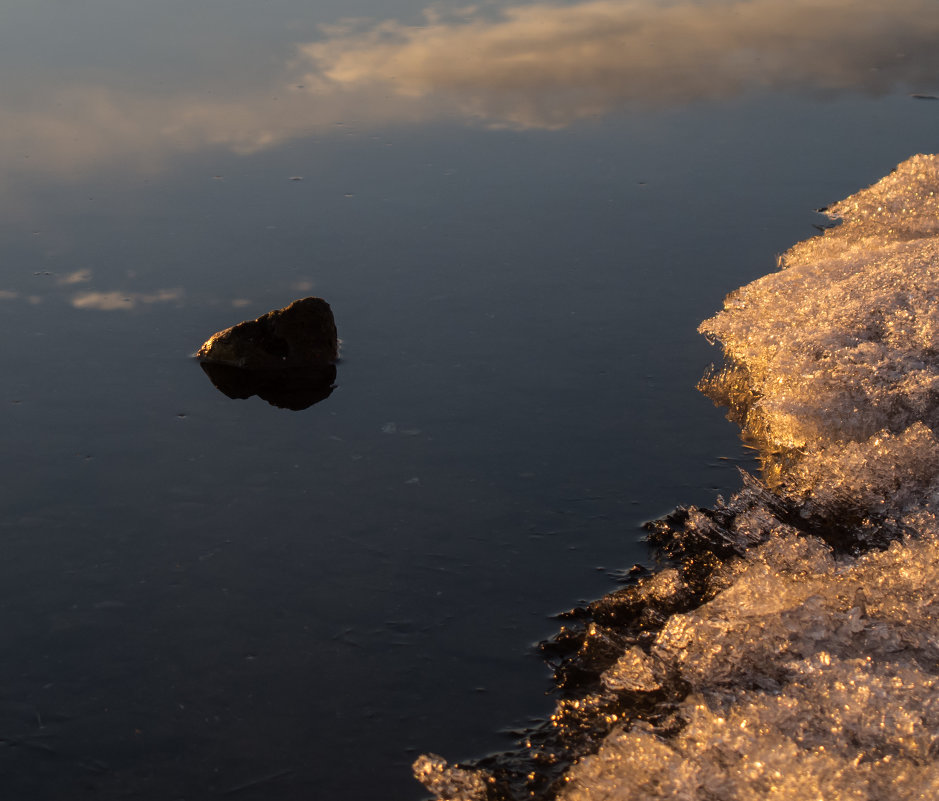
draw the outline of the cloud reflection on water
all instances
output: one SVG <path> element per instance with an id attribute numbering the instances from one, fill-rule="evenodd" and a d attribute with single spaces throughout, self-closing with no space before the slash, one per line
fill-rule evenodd
<path id="1" fill-rule="evenodd" d="M 596 0 L 565 5 L 540 3 L 461 12 L 451 19 L 427 12 L 425 25 L 360 21 L 323 28 L 323 39 L 300 46 L 277 86 L 204 96 L 168 89 L 161 95 L 135 94 L 98 84 L 62 84 L 47 92 L 13 93 L 0 112 L 0 147 L 25 170 L 67 175 L 111 164 L 156 171 L 173 155 L 215 147 L 246 155 L 314 132 L 341 131 L 339 121 L 353 121 L 364 127 L 419 124 L 437 118 L 466 118 L 490 126 L 552 129 L 627 106 L 666 107 L 696 100 L 724 100 L 752 92 L 787 91 L 821 94 L 934 90 L 939 72 L 939 19 L 934 0 L 717 0 L 663 3 L 647 0 Z"/>
<path id="2" fill-rule="evenodd" d="M 91 270 L 86 269 L 80 269 L 59 277 L 55 280 L 57 284 L 67 286 L 92 281 L 93 274 Z"/>
<path id="3" fill-rule="evenodd" d="M 658 3 L 639 0 L 597 0 L 570 5 L 538 4 L 509 7 L 496 20 L 466 19 L 456 22 L 434 22 L 419 28 L 386 21 L 363 30 L 335 28 L 328 39 L 301 48 L 317 69 L 306 81 L 320 80 L 323 87 L 359 88 L 382 83 L 404 98 L 430 98 L 487 121 L 524 127 L 557 127 L 631 103 L 659 107 L 703 99 L 726 99 L 751 91 L 865 92 L 879 94 L 904 86 L 933 85 L 939 72 L 939 18 L 932 0 L 901 0 L 889 4 L 873 0 L 770 0 Z"/>
<path id="4" fill-rule="evenodd" d="M 126 310 L 132 310 L 139 304 L 150 305 L 158 303 L 175 302 L 182 300 L 184 293 L 182 289 L 165 289 L 150 293 L 109 291 L 105 292 L 97 291 L 78 293 L 71 298 L 70 304 L 76 309 L 91 309 L 103 311 Z"/>

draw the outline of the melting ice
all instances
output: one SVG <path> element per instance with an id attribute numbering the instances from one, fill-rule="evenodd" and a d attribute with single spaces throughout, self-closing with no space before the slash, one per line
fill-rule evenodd
<path id="1" fill-rule="evenodd" d="M 939 798 L 939 197 L 939 155 L 912 157 L 881 181 L 826 210 L 840 225 L 795 246 L 780 259 L 780 270 L 734 292 L 699 331 L 723 347 L 726 365 L 703 380 L 701 389 L 725 406 L 763 456 L 763 481 L 745 475 L 743 489 L 713 509 L 683 509 L 653 526 L 653 537 L 670 560 L 666 568 L 592 605 L 581 633 L 561 632 L 577 645 L 557 671 L 562 688 L 578 670 L 596 676 L 564 696 L 546 734 L 528 741 L 527 779 L 511 776 L 511 762 L 496 770 L 451 767 L 438 757 L 422 757 L 415 766 L 418 778 L 441 799 L 521 798 L 529 794 L 566 801 L 624 801 L 632 799 L 846 801 Z M 531 778 L 560 764 L 552 780 L 539 785 Z"/>

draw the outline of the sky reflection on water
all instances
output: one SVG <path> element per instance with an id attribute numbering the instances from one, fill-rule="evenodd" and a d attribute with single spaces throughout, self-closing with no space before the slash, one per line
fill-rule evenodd
<path id="1" fill-rule="evenodd" d="M 220 147 L 245 155 L 312 134 L 343 135 L 350 128 L 373 131 L 452 118 L 495 127 L 557 128 L 626 107 L 663 108 L 773 91 L 829 98 L 843 93 L 933 92 L 939 65 L 935 44 L 939 29 L 929 0 L 902 0 L 888 6 L 872 0 L 818 4 L 807 0 L 675 3 L 596 0 L 583 3 L 491 5 L 446 14 L 428 7 L 420 21 L 358 20 L 322 23 L 314 40 L 280 38 L 268 59 L 230 63 L 232 47 L 214 64 L 213 30 L 208 17 L 195 24 L 209 36 L 208 51 L 182 71 L 171 64 L 156 82 L 147 59 L 121 63 L 118 73 L 89 63 L 69 69 L 69 75 L 13 70 L 4 95 L 0 138 L 8 171 L 78 176 L 90 169 L 115 166 L 152 173 L 174 155 Z M 174 59 L 187 38 L 157 41 L 145 29 L 132 32 L 149 43 L 150 58 Z M 116 46 L 87 32 L 89 45 L 113 52 Z"/>
<path id="2" fill-rule="evenodd" d="M 638 524 L 678 503 L 705 503 L 737 484 L 736 465 L 749 463 L 733 427 L 693 387 L 714 354 L 694 330 L 729 290 L 770 269 L 774 254 L 811 233 L 812 209 L 880 176 L 912 152 L 935 146 L 935 106 L 906 96 L 935 90 L 937 13 L 930 3 L 649 3 L 483 4 L 475 10 L 425 13 L 423 3 L 297 2 L 92 3 L 7 2 L 0 32 L 0 255 L 0 363 L 4 368 L 3 515 L 6 659 L 0 665 L 0 734 L 55 735 L 57 755 L 6 749 L 3 768 L 23 797 L 57 799 L 80 783 L 91 798 L 204 796 L 276 774 L 278 783 L 252 791 L 260 798 L 419 798 L 407 765 L 419 750 L 466 758 L 507 743 L 497 730 L 548 710 L 530 643 L 556 629 L 547 615 L 610 589 L 608 573 L 645 557 Z M 190 356 L 211 333 L 313 293 L 330 300 L 344 344 L 336 391 L 297 414 L 218 393 Z"/>

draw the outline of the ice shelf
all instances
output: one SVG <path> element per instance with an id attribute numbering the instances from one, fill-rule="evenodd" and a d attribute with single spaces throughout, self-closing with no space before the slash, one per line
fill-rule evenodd
<path id="1" fill-rule="evenodd" d="M 438 757 L 421 757 L 418 775 L 439 798 L 460 801 L 537 797 L 576 801 L 678 799 L 689 801 L 861 801 L 939 798 L 939 323 L 939 156 L 916 155 L 887 177 L 826 210 L 839 224 L 787 251 L 776 271 L 730 294 L 722 310 L 698 329 L 724 349 L 725 364 L 704 378 L 701 389 L 730 410 L 746 437 L 761 450 L 763 478 L 745 476 L 742 489 L 712 509 L 683 508 L 650 528 L 668 566 L 595 603 L 560 634 L 556 642 L 562 699 L 546 731 L 534 732 L 512 760 L 452 768 Z"/>

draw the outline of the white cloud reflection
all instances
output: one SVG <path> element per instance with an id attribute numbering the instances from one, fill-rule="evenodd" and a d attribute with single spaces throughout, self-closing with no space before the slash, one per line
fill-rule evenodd
<path id="1" fill-rule="evenodd" d="M 317 69 L 305 79 L 325 87 L 362 88 L 381 84 L 405 98 L 434 100 L 492 122 L 527 127 L 556 127 L 627 104 L 663 106 L 699 99 L 726 99 L 752 90 L 883 93 L 901 86 L 934 86 L 939 74 L 939 14 L 934 0 L 713 0 L 702 2 L 650 2 L 646 0 L 598 0 L 567 5 L 537 3 L 506 8 L 497 19 L 472 18 L 413 27 L 387 21 L 361 30 L 334 28 L 330 37 L 301 50 Z"/>
<path id="2" fill-rule="evenodd" d="M 88 309 L 104 311 L 125 310 L 132 310 L 139 304 L 149 305 L 182 300 L 184 293 L 182 289 L 166 289 L 151 293 L 129 293 L 114 291 L 105 292 L 93 291 L 75 294 L 71 299 L 71 305 L 78 309 Z"/>
<path id="3" fill-rule="evenodd" d="M 67 286 L 91 281 L 93 275 L 91 269 L 80 269 L 59 277 L 57 278 L 56 282 L 57 284 Z"/>
<path id="4" fill-rule="evenodd" d="M 110 165 L 155 171 L 175 154 L 216 147 L 245 155 L 313 132 L 342 131 L 341 120 L 367 127 L 416 124 L 442 117 L 462 117 L 493 126 L 557 128 L 626 106 L 661 107 L 697 99 L 720 100 L 759 91 L 842 92 L 934 91 L 939 80 L 939 9 L 934 0 L 707 0 L 696 2 L 656 2 L 652 0 L 596 0 L 565 4 L 538 3 L 507 6 L 498 11 L 465 9 L 448 19 L 428 12 L 424 25 L 406 25 L 395 21 L 353 22 L 324 28 L 322 40 L 299 46 L 293 64 L 285 65 L 280 83 L 267 89 L 221 90 L 222 94 L 203 96 L 178 92 L 138 95 L 100 85 L 60 85 L 49 91 L 14 92 L 0 104 L 0 148 L 8 165 L 65 175 Z"/>

